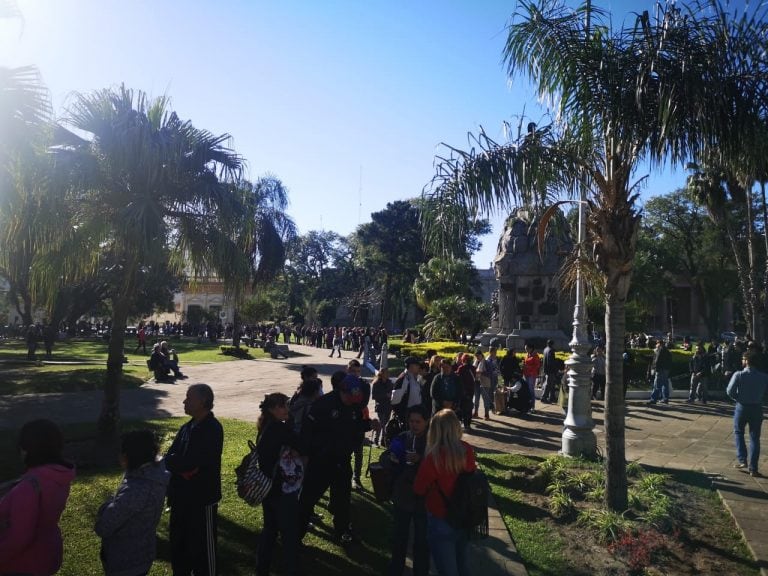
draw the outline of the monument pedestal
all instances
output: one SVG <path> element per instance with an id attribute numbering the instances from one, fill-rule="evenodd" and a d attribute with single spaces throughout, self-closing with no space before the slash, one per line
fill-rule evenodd
<path id="1" fill-rule="evenodd" d="M 506 347 L 512 347 L 516 350 L 523 350 L 526 342 L 530 340 L 542 340 L 545 342 L 550 339 L 554 341 L 555 348 L 559 350 L 567 350 L 569 346 L 569 338 L 562 330 L 552 329 L 515 329 L 506 337 Z"/>

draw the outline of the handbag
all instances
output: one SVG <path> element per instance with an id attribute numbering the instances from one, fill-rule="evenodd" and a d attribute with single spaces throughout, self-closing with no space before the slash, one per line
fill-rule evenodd
<path id="1" fill-rule="evenodd" d="M 391 453 L 388 449 L 382 452 L 377 463 L 371 463 L 372 445 L 369 445 L 368 463 L 367 467 L 366 476 L 370 477 L 374 495 L 377 501 L 382 502 L 387 502 L 392 498 L 393 486 L 393 478 L 391 457 Z"/>
<path id="2" fill-rule="evenodd" d="M 251 440 L 247 440 L 250 450 L 243 458 L 240 465 L 235 468 L 237 495 L 250 506 L 258 506 L 266 498 L 272 487 L 273 479 L 264 473 L 260 468 L 257 447 Z"/>

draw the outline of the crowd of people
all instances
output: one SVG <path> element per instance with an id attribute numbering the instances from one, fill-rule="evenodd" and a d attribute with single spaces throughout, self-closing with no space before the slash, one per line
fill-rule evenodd
<path id="1" fill-rule="evenodd" d="M 301 542 L 307 532 L 323 518 L 315 509 L 322 495 L 329 493 L 334 535 L 343 546 L 357 539 L 352 522 L 352 490 L 361 490 L 362 449 L 366 432 L 373 430 L 390 446 L 394 475 L 392 502 L 395 521 L 391 537 L 392 553 L 387 574 L 403 574 L 410 524 L 415 526 L 414 575 L 427 576 L 431 562 L 440 574 L 469 574 L 467 559 L 468 532 L 448 522 L 446 508 L 459 474 L 476 469 L 472 448 L 461 440 L 462 430 L 452 389 L 452 365 L 443 363 L 444 382 L 438 379 L 432 396 L 423 391 L 424 381 L 417 373 L 423 364 L 413 358 L 399 381 L 411 389 L 401 393 L 400 403 L 390 381 L 387 395 L 406 422 L 404 428 L 385 438 L 379 419 L 368 414 L 372 385 L 360 377 L 361 363 L 352 358 L 345 369 L 333 373 L 327 392 L 313 367 L 303 368 L 300 385 L 292 398 L 280 393 L 267 394 L 261 403 L 257 426 L 256 447 L 259 468 L 274 479 L 268 494 L 262 502 L 263 524 L 255 555 L 256 574 L 271 574 L 276 538 L 282 543 L 283 574 L 302 574 Z M 125 473 L 114 495 L 104 502 L 94 518 L 94 531 L 101 539 L 100 559 L 107 576 L 146 576 L 156 556 L 156 529 L 167 501 L 169 509 L 170 552 L 173 575 L 217 575 L 218 507 L 222 497 L 221 471 L 224 431 L 213 412 L 214 392 L 207 384 L 193 384 L 187 390 L 183 407 L 190 420 L 181 427 L 162 459 L 155 434 L 148 430 L 133 430 L 121 438 L 120 461 Z M 62 537 L 58 526 L 76 471 L 63 457 L 63 436 L 55 422 L 38 419 L 23 426 L 18 443 L 26 468 L 24 476 L 5 487 L 9 490 L 0 501 L 0 574 L 56 574 L 63 561 Z M 379 373 L 374 384 L 379 397 L 387 372 Z"/>

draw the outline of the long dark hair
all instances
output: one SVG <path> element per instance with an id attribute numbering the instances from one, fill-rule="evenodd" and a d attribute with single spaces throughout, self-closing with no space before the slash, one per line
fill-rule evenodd
<path id="1" fill-rule="evenodd" d="M 270 410 L 276 407 L 286 405 L 289 399 L 285 394 L 279 393 L 266 394 L 259 406 L 261 412 L 257 422 L 257 440 L 261 435 L 269 424 L 276 421 Z"/>
<path id="2" fill-rule="evenodd" d="M 28 468 L 50 464 L 62 464 L 69 465 L 63 459 L 62 455 L 64 443 L 63 435 L 57 424 L 47 418 L 26 422 L 19 431 L 18 448 L 25 452 L 24 463 Z"/>

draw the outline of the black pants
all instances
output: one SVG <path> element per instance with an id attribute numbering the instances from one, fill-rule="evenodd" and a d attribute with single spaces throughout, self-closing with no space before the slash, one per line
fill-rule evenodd
<path id="1" fill-rule="evenodd" d="M 257 576 L 269 576 L 272 558 L 279 531 L 281 538 L 282 554 L 284 569 L 282 573 L 288 576 L 295 576 L 298 572 L 298 558 L 300 545 L 298 512 L 299 508 L 298 496 L 294 493 L 267 498 L 262 504 L 263 516 L 263 528 L 258 542 L 257 555 Z"/>
<path id="2" fill-rule="evenodd" d="M 171 509 L 169 530 L 170 534 L 171 560 L 173 576 L 216 576 L 217 518 L 218 503 L 204 506 L 192 505 L 182 502 L 175 502 Z"/>
<path id="3" fill-rule="evenodd" d="M 348 530 L 350 521 L 352 471 L 349 456 L 342 462 L 310 461 L 308 465 L 300 498 L 299 522 L 301 539 L 306 534 L 310 518 L 315 506 L 326 491 L 330 488 L 330 502 L 329 509 L 333 516 L 333 522 L 335 531 L 340 534 Z"/>
<path id="4" fill-rule="evenodd" d="M 411 523 L 412 521 L 414 528 L 413 547 L 413 576 L 427 576 L 429 572 L 430 560 L 430 554 L 427 539 L 427 514 L 423 506 L 416 511 L 405 510 L 395 505 L 393 509 L 394 522 L 393 527 L 391 559 L 388 568 L 387 576 L 402 576 L 405 566 Z"/>
<path id="5" fill-rule="evenodd" d="M 354 478 L 359 484 L 361 481 L 362 470 L 364 457 L 364 436 L 359 441 L 355 448 L 354 455 Z"/>

